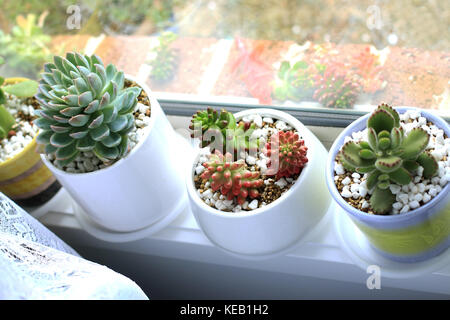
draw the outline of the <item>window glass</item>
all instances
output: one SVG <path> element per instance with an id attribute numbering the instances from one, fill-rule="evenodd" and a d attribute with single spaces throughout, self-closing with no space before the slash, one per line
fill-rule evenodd
<path id="1" fill-rule="evenodd" d="M 435 110 L 446 117 L 450 115 L 450 36 L 450 2 L 433 0 L 296 0 L 196 0 L 96 0 L 58 0 L 46 1 L 0 0 L 0 55 L 5 61 L 0 70 L 2 76 L 22 76 L 37 78 L 44 62 L 50 60 L 52 55 L 74 50 L 88 54 L 97 53 L 105 63 L 113 63 L 126 72 L 147 82 L 158 98 L 195 104 L 238 104 L 242 106 L 267 105 L 290 110 L 311 110 L 328 113 L 366 111 L 383 102 L 396 106 L 413 106 Z"/>

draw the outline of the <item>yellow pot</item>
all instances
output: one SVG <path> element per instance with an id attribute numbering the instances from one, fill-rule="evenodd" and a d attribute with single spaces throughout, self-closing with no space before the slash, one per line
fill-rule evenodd
<path id="1" fill-rule="evenodd" d="M 40 156 L 37 152 L 36 136 L 32 141 L 18 154 L 12 158 L 0 163 L 0 191 L 16 202 L 23 205 L 39 205 L 49 200 L 60 187 L 55 178 L 41 160 Z M 27 80 L 24 78 L 9 78 L 5 80 L 5 84 L 11 84 Z"/>

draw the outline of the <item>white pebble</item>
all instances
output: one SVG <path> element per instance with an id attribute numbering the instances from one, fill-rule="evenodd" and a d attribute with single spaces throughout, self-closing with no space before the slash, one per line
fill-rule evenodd
<path id="1" fill-rule="evenodd" d="M 351 180 L 349 177 L 347 177 L 343 179 L 342 182 L 343 185 L 347 185 L 350 184 Z"/>
<path id="2" fill-rule="evenodd" d="M 234 207 L 232 211 L 234 212 L 238 212 L 242 210 L 242 207 L 239 205 L 238 205 Z"/>
<path id="3" fill-rule="evenodd" d="M 352 193 L 351 191 L 347 189 L 343 189 L 341 193 L 341 195 L 345 198 L 347 198 L 352 197 Z"/>
<path id="4" fill-rule="evenodd" d="M 334 169 L 337 175 L 341 175 L 345 173 L 344 166 L 343 168 L 342 164 L 338 163 L 336 163 Z"/>
<path id="5" fill-rule="evenodd" d="M 411 209 L 415 209 L 419 207 L 420 205 L 418 201 L 414 200 L 415 201 L 411 201 L 409 204 L 409 206 Z"/>
<path id="6" fill-rule="evenodd" d="M 275 123 L 275 127 L 279 130 L 285 130 L 287 126 L 285 122 L 281 120 L 279 120 Z"/>
<path id="7" fill-rule="evenodd" d="M 420 193 L 424 193 L 425 189 L 425 185 L 422 183 L 418 183 L 420 184 L 417 184 L 418 189 Z"/>
<path id="8" fill-rule="evenodd" d="M 205 169 L 206 168 L 202 165 L 198 165 L 195 169 L 196 174 L 198 175 L 202 173 Z"/>
<path id="9" fill-rule="evenodd" d="M 403 204 L 400 202 L 395 202 L 392 206 L 394 209 L 399 210 L 403 207 Z"/>
<path id="10" fill-rule="evenodd" d="M 437 195 L 437 189 L 434 187 L 433 187 L 429 189 L 428 194 L 434 197 L 435 196 Z"/>
<path id="11" fill-rule="evenodd" d="M 202 198 L 207 199 L 209 199 L 213 197 L 213 194 L 211 189 L 208 189 L 201 194 Z"/>
<path id="12" fill-rule="evenodd" d="M 360 179 L 361 178 L 360 174 L 355 172 L 356 173 L 352 173 L 351 177 L 352 175 L 352 178 L 356 179 Z"/>
<path id="13" fill-rule="evenodd" d="M 421 193 L 417 193 L 416 195 L 415 193 L 414 200 L 419 202 L 423 200 L 423 195 Z"/>
<path id="14" fill-rule="evenodd" d="M 255 199 L 251 201 L 249 205 L 248 203 L 248 208 L 252 210 L 256 209 L 258 206 L 258 201 Z"/>
<path id="15" fill-rule="evenodd" d="M 249 165 L 253 165 L 256 164 L 256 158 L 252 156 L 247 156 L 246 161 Z"/>
<path id="16" fill-rule="evenodd" d="M 269 117 L 264 117 L 263 120 L 265 122 L 271 124 L 273 123 L 273 119 Z"/>
<path id="17" fill-rule="evenodd" d="M 278 185 L 281 188 L 283 188 L 288 184 L 284 178 L 280 178 L 279 180 L 274 183 L 274 184 Z"/>
<path id="18" fill-rule="evenodd" d="M 359 185 L 359 189 L 358 191 L 361 197 L 365 197 L 366 196 L 368 192 L 367 188 L 361 185 Z"/>
<path id="19" fill-rule="evenodd" d="M 404 205 L 408 204 L 409 200 L 409 198 L 408 194 L 404 193 L 399 193 L 401 194 L 397 194 L 399 195 L 397 196 L 399 200 L 400 201 L 404 204 L 406 204 Z"/>
<path id="20" fill-rule="evenodd" d="M 389 187 L 391 192 L 393 193 L 391 194 L 395 194 L 394 195 L 399 193 L 401 189 L 401 187 L 400 186 L 395 184 L 391 184 Z"/>
<path id="21" fill-rule="evenodd" d="M 361 206 L 362 209 L 365 209 L 369 207 L 369 203 L 365 200 L 364 200 Z"/>
<path id="22" fill-rule="evenodd" d="M 350 187 L 351 192 L 354 193 L 359 191 L 359 189 L 360 185 L 358 184 L 351 184 Z"/>
<path id="23" fill-rule="evenodd" d="M 403 206 L 403 207 L 400 211 L 400 213 L 405 213 L 409 212 L 410 208 L 408 205 L 407 205 Z"/>

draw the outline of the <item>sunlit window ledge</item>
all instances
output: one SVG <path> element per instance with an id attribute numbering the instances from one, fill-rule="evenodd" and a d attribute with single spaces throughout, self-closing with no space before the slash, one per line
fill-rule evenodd
<path id="1" fill-rule="evenodd" d="M 164 257 L 204 263 L 299 276 L 333 280 L 357 284 L 364 288 L 369 274 L 359 266 L 355 264 L 340 246 L 334 225 L 333 216 L 330 211 L 321 227 L 291 252 L 268 260 L 254 261 L 234 257 L 216 248 L 203 234 L 189 209 L 184 210 L 177 219 L 161 231 L 146 238 L 132 242 L 118 243 L 101 241 L 84 231 L 75 216 L 72 200 L 68 194 L 65 194 L 47 208 L 40 220 L 63 239 L 76 248 L 77 246 L 110 250 L 119 256 L 121 252 L 135 253 L 143 255 Z M 388 287 L 429 293 L 450 295 L 450 264 L 440 270 L 414 278 L 401 279 L 381 278 L 384 289 Z M 190 119 L 183 117 L 169 117 L 174 128 L 182 135 Z M 327 132 L 319 138 L 326 145 L 333 140 L 339 131 L 316 127 L 312 130 Z"/>
<path id="2" fill-rule="evenodd" d="M 71 201 L 67 194 L 65 201 L 60 202 L 39 220 L 47 226 L 63 239 L 76 248 L 80 246 L 111 250 L 118 256 L 122 252 L 135 253 L 143 255 L 165 257 L 211 264 L 227 266 L 300 276 L 334 280 L 359 284 L 364 288 L 369 275 L 366 271 L 355 265 L 340 247 L 332 222 L 328 220 L 318 232 L 314 234 L 301 245 L 288 254 L 261 261 L 254 261 L 234 257 L 221 251 L 212 244 L 202 233 L 189 209 L 185 210 L 178 218 L 162 231 L 143 239 L 131 242 L 121 243 L 106 242 L 93 237 L 83 230 L 75 217 Z M 382 284 L 384 288 L 390 287 L 415 291 L 450 295 L 450 265 L 439 271 L 411 279 L 396 279 L 382 278 Z M 136 265 L 140 261 L 134 261 Z M 332 219 L 332 215 L 327 218 Z"/>

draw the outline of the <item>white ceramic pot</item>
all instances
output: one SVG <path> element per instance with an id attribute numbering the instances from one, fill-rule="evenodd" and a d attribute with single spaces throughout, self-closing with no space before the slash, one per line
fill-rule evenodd
<path id="1" fill-rule="evenodd" d="M 315 135 L 299 121 L 287 113 L 270 109 L 250 109 L 236 114 L 235 116 L 238 121 L 246 115 L 257 114 L 283 120 L 298 131 L 308 148 L 307 156 L 309 160 L 299 177 L 293 186 L 278 199 L 266 206 L 248 212 L 244 211 L 236 213 L 220 211 L 209 206 L 199 197 L 193 181 L 194 171 L 194 164 L 198 162 L 199 154 L 186 172 L 186 181 L 191 209 L 200 227 L 212 243 L 228 252 L 248 256 L 268 256 L 285 251 L 301 241 L 316 225 L 327 211 L 331 202 L 331 198 L 327 190 L 324 170 L 327 158 L 327 151 Z"/>
<path id="2" fill-rule="evenodd" d="M 67 173 L 53 166 L 44 155 L 41 156 L 44 162 L 72 197 L 91 219 L 101 226 L 110 230 L 118 232 L 130 232 L 145 228 L 156 223 L 174 210 L 182 211 L 179 207 L 187 205 L 187 199 L 184 180 L 184 168 L 179 165 L 181 156 L 177 147 L 177 141 L 175 133 L 159 104 L 146 85 L 128 76 L 126 77 L 135 81 L 146 91 L 151 103 L 151 119 L 147 133 L 125 158 L 121 159 L 109 167 L 91 173 Z"/>

